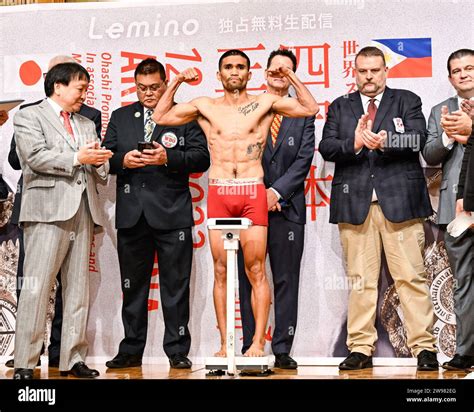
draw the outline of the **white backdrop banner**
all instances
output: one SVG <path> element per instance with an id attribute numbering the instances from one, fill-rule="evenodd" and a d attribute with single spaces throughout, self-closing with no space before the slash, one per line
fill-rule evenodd
<path id="1" fill-rule="evenodd" d="M 72 55 L 90 72 L 91 80 L 86 103 L 102 111 L 103 135 L 112 111 L 137 100 L 133 76 L 136 65 L 147 56 L 155 57 L 165 65 L 168 79 L 190 66 L 196 67 L 201 75 L 195 84 L 181 87 L 175 100 L 182 102 L 201 95 L 214 96 L 222 92 L 216 76 L 218 58 L 226 49 L 236 48 L 244 50 L 250 56 L 253 75 L 248 88 L 253 94 L 265 91 L 264 72 L 269 52 L 280 47 L 292 47 L 299 60 L 298 74 L 314 95 L 321 109 L 316 121 L 317 145 L 320 140 L 327 107 L 334 98 L 355 90 L 353 57 L 361 47 L 372 44 L 384 49 L 392 74 L 388 80 L 390 87 L 408 89 L 421 96 L 426 117 L 433 105 L 454 94 L 447 79 L 446 62 L 448 55 L 457 48 L 472 47 L 472 4 L 467 1 L 268 1 L 262 0 L 209 4 L 70 4 L 0 8 L 0 100 L 22 98 L 30 102 L 44 97 L 42 75 L 50 58 L 59 54 Z M 343 356 L 345 352 L 345 328 L 348 290 L 337 227 L 328 223 L 332 165 L 324 162 L 316 149 L 313 164 L 306 181 L 307 211 L 306 241 L 302 266 L 298 323 L 293 352 L 298 358 Z M 88 328 L 89 356 L 113 356 L 122 337 L 120 280 L 114 227 L 115 179 L 111 177 L 107 188 L 100 193 L 109 218 L 105 233 L 95 238 L 90 258 L 91 288 L 91 308 Z M 213 269 L 206 229 L 206 175 L 192 175 L 190 180 L 196 226 L 193 230 L 195 245 L 191 287 L 191 357 L 203 357 L 214 353 L 220 345 L 212 301 Z M 384 275 L 381 280 L 378 356 L 406 356 L 398 303 L 388 277 Z M 162 347 L 163 323 L 159 293 L 159 274 L 157 266 L 153 274 L 149 300 L 149 328 L 145 357 L 165 357 Z M 447 355 L 451 355 L 453 340 L 452 302 L 448 297 L 436 304 L 447 306 L 438 313 L 437 334 L 448 338 L 439 348 Z M 10 168 L 6 159 L 12 132 L 10 120 L 1 130 L 0 164 L 4 175 L 14 189 L 19 175 Z M 15 295 L 4 290 L 1 295 L 0 319 L 8 318 L 8 325 L 0 322 L 0 328 L 13 328 Z M 430 273 L 430 282 L 436 287 L 433 296 L 440 290 L 440 282 L 447 282 L 449 268 L 438 267 Z M 435 241 L 427 250 L 430 258 L 443 259 Z M 13 339 L 0 345 L 0 355 L 11 354 L 13 347 Z M 271 315 L 267 336 L 269 343 L 274 327 Z M 4 242 L 3 255 L 16 252 Z M 434 280 L 442 271 L 443 277 L 436 286 Z M 237 325 L 242 326 L 237 312 Z"/>

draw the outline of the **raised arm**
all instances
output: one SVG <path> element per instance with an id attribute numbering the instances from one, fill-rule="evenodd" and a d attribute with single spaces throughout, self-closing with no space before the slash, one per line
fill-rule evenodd
<path id="1" fill-rule="evenodd" d="M 304 84 L 300 81 L 292 70 L 285 66 L 279 66 L 277 67 L 270 67 L 267 72 L 275 76 L 280 75 L 287 78 L 296 92 L 296 98 L 285 97 L 279 99 L 274 102 L 272 108 L 274 112 L 287 117 L 306 117 L 316 115 L 319 111 L 319 107 L 311 93 Z"/>
<path id="2" fill-rule="evenodd" d="M 184 82 L 191 82 L 197 80 L 197 72 L 191 68 L 179 73 L 169 84 L 166 91 L 161 97 L 154 111 L 152 118 L 157 124 L 161 125 L 176 126 L 183 125 L 197 119 L 199 115 L 199 111 L 195 103 L 196 99 L 188 103 L 174 104 L 174 97 L 180 85 Z"/>

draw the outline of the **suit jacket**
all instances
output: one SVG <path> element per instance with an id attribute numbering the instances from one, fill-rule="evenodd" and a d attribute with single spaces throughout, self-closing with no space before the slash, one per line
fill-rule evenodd
<path id="1" fill-rule="evenodd" d="M 335 170 L 332 186 L 330 209 L 330 223 L 339 223 L 362 224 L 368 215 L 374 187 L 385 218 L 393 222 L 402 222 L 410 219 L 426 217 L 432 213 L 428 192 L 423 172 L 419 160 L 419 151 L 423 149 L 426 141 L 426 123 L 421 110 L 421 99 L 411 91 L 386 88 L 374 120 L 373 131 L 386 130 L 389 135 L 387 144 L 384 150 L 370 150 L 365 147 L 356 155 L 354 148 L 354 133 L 359 119 L 364 112 L 359 92 L 340 97 L 330 104 L 319 150 L 325 160 L 335 162 Z M 405 129 L 402 147 L 396 147 L 393 138 L 400 134 L 395 128 L 395 118 L 401 118 Z"/>
<path id="2" fill-rule="evenodd" d="M 135 103 L 118 109 L 113 112 L 104 138 L 104 146 L 113 151 L 114 155 L 110 160 L 110 172 L 117 175 L 116 224 L 116 229 L 131 228 L 136 224 L 143 212 L 149 225 L 155 229 L 170 230 L 191 227 L 194 223 L 192 208 L 192 202 L 189 186 L 189 173 L 205 172 L 210 164 L 209 154 L 205 137 L 201 129 L 195 121 L 182 126 L 175 126 L 171 127 L 156 125 L 151 139 L 165 146 L 168 160 L 167 165 L 155 166 L 146 166 L 142 168 L 130 169 L 123 169 L 123 160 L 126 153 L 137 148 L 138 141 L 144 141 L 144 112 L 143 107 L 139 102 Z M 176 146 L 167 148 L 162 142 L 165 135 L 176 138 Z"/>
<path id="3" fill-rule="evenodd" d="M 47 222 L 64 221 L 72 218 L 79 208 L 84 190 L 86 191 L 89 207 L 95 225 L 103 225 L 103 219 L 96 183 L 100 181 L 105 182 L 107 178 L 108 165 L 104 165 L 98 168 L 90 165 L 74 166 L 74 153 L 89 140 L 97 139 L 95 126 L 93 122 L 79 114 L 75 115 L 74 121 L 77 131 L 74 141 L 69 135 L 48 101 L 45 100 L 39 104 L 30 106 L 17 112 L 14 118 L 14 128 L 15 140 L 23 174 L 23 185 L 22 204 L 19 222 Z"/>
<path id="4" fill-rule="evenodd" d="M 455 218 L 455 208 L 457 189 L 462 160 L 464 153 L 464 146 L 455 141 L 451 149 L 447 149 L 443 144 L 442 138 L 443 130 L 440 125 L 441 117 L 441 106 L 447 106 L 450 112 L 458 110 L 457 97 L 452 97 L 440 103 L 432 108 L 428 122 L 428 138 L 425 146 L 423 150 L 423 157 L 429 165 L 434 165 L 442 164 L 442 180 L 440 188 L 440 195 L 437 219 L 437 224 L 447 224 Z"/>
<path id="5" fill-rule="evenodd" d="M 293 222 L 302 224 L 306 224 L 306 210 L 304 188 L 304 182 L 311 165 L 315 149 L 315 116 L 303 118 L 291 118 L 283 117 L 275 146 L 274 148 L 270 133 L 263 154 L 264 183 L 267 188 L 272 187 L 281 195 L 283 200 L 288 203 L 288 207 L 283 207 L 281 212 L 286 219 Z"/>
<path id="6" fill-rule="evenodd" d="M 462 163 L 459 179 L 457 198 L 458 199 L 464 198 L 464 209 L 468 211 L 474 211 L 474 152 L 473 148 L 474 140 L 474 127 L 466 146 Z"/>
<path id="7" fill-rule="evenodd" d="M 93 121 L 94 121 L 98 138 L 100 139 L 102 123 L 101 122 L 101 112 L 94 108 L 83 104 L 78 112 L 83 116 Z M 11 219 L 11 223 L 18 225 L 21 206 L 23 177 L 21 176 L 18 182 L 17 189 L 15 196 L 14 204 Z M 16 149 L 16 143 L 13 135 L 11 142 L 10 149 L 8 156 L 8 161 L 11 167 L 15 170 L 21 170 L 21 166 Z M 20 106 L 20 110 L 27 107 L 40 104 L 43 100 L 38 101 Z"/>

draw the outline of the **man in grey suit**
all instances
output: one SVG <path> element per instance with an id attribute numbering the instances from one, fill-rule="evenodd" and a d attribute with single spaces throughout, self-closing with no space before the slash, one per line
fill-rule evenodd
<path id="1" fill-rule="evenodd" d="M 62 307 L 62 291 L 61 276 L 59 272 L 57 276 L 58 284 L 56 291 L 54 313 L 51 326 L 50 343 L 47 348 L 48 358 L 48 366 L 58 368 L 59 366 L 59 360 L 63 312 Z M 23 182 L 23 178 L 20 177 L 14 201 L 10 222 L 17 227 L 18 231 L 19 249 L 17 271 L 17 303 L 19 300 L 23 275 L 24 249 L 23 233 L 23 229 L 19 224 L 19 218 L 21 207 L 21 199 Z M 83 116 L 95 122 L 97 135 L 100 140 L 101 130 L 101 112 L 95 108 L 82 104 L 78 113 Z M 11 167 L 15 170 L 21 170 L 21 166 L 16 149 L 16 144 L 13 136 L 8 157 L 8 161 Z M 59 55 L 51 59 L 48 66 L 48 71 L 57 64 L 69 62 L 75 63 L 76 62 L 71 56 Z M 20 106 L 20 110 L 32 105 L 40 104 L 44 99 L 38 101 Z M 4 365 L 10 368 L 14 368 L 14 359 L 10 358 Z M 40 360 L 37 366 L 41 366 Z M 47 73 L 42 74 L 45 77 Z"/>
<path id="2" fill-rule="evenodd" d="M 14 379 L 33 379 L 33 369 L 37 363 L 43 342 L 49 293 L 57 273 L 61 270 L 63 289 L 64 315 L 59 368 L 63 377 L 71 374 L 80 378 L 92 378 L 99 375 L 98 371 L 88 368 L 84 361 L 87 349 L 86 326 L 89 303 L 89 283 L 88 262 L 94 225 L 100 226 L 103 220 L 100 209 L 96 183 L 107 179 L 108 160 L 112 155 L 111 151 L 100 148 L 93 122 L 77 113 L 85 99 L 90 78 L 86 69 L 75 63 L 64 63 L 54 66 L 48 73 L 45 80 L 46 101 L 17 112 L 14 119 L 15 139 L 23 173 L 23 196 L 19 222 L 24 226 L 25 257 L 24 266 L 24 282 L 19 303 L 16 326 Z"/>
<path id="3" fill-rule="evenodd" d="M 422 154 L 429 165 L 442 164 L 442 177 L 438 210 L 437 223 L 444 228 L 455 218 L 456 196 L 458 189 L 458 183 L 465 147 L 471 133 L 472 121 L 467 113 L 460 110 L 463 100 L 474 98 L 474 50 L 468 49 L 462 49 L 454 52 L 449 56 L 447 65 L 449 80 L 456 91 L 457 95 L 441 102 L 432 108 L 428 123 L 428 138 Z M 456 339 L 456 354 L 450 361 L 443 364 L 444 369 L 466 369 L 474 365 L 474 325 L 472 268 L 473 250 L 473 232 L 469 229 L 457 238 L 445 231 L 445 243 L 450 263 L 456 282 L 456 288 L 454 292 L 454 307 L 457 328 Z"/>

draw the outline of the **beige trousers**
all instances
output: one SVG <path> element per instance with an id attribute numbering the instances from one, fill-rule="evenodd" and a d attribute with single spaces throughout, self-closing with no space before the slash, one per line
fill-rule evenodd
<path id="1" fill-rule="evenodd" d="M 422 254 L 425 240 L 422 219 L 415 219 L 395 224 L 385 218 L 378 203 L 372 203 L 368 215 L 362 226 L 343 223 L 338 225 L 347 267 L 347 274 L 351 287 L 348 306 L 348 329 L 347 346 L 351 352 L 359 352 L 369 356 L 373 354 L 377 337 L 375 325 L 382 246 L 385 253 L 390 273 L 393 279 L 400 300 L 408 346 L 415 357 L 423 350 L 435 351 L 435 339 L 432 333 L 434 318 L 433 307 L 428 287 L 426 283 L 426 276 Z"/>

